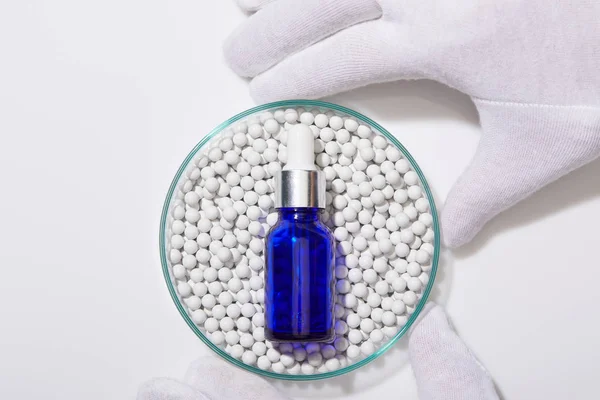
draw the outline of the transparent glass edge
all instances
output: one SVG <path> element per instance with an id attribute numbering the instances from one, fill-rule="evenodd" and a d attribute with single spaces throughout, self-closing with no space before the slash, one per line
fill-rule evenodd
<path id="1" fill-rule="evenodd" d="M 177 309 L 187 324 L 198 337 L 212 350 L 227 361 L 239 367 L 262 376 L 277 379 L 295 381 L 309 381 L 333 378 L 355 370 L 373 361 L 383 354 L 401 338 L 411 328 L 427 301 L 435 281 L 439 261 L 440 245 L 440 239 L 439 222 L 434 199 L 424 174 L 408 150 L 390 132 L 374 121 L 360 113 L 348 108 L 336 104 L 318 100 L 286 100 L 261 105 L 244 111 L 230 118 L 218 126 L 205 136 L 191 151 L 181 164 L 171 183 L 164 203 L 160 222 L 159 245 L 160 256 L 164 278 L 171 297 Z M 190 162 L 202 148 L 208 142 L 225 128 L 245 117 L 268 109 L 288 107 L 303 107 L 305 106 L 324 107 L 350 115 L 366 123 L 383 135 L 398 148 L 408 160 L 418 176 L 427 196 L 433 220 L 434 240 L 434 251 L 429 281 L 417 306 L 405 325 L 400 329 L 398 333 L 372 355 L 353 364 L 339 370 L 313 375 L 293 375 L 281 374 L 262 370 L 256 367 L 248 365 L 232 357 L 222 349 L 212 343 L 198 328 L 180 302 L 169 272 L 166 251 L 167 220 L 172 198 L 179 182 Z"/>

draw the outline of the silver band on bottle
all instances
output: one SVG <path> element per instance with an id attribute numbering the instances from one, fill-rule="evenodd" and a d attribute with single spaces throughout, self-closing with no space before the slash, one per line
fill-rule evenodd
<path id="1" fill-rule="evenodd" d="M 275 208 L 325 208 L 326 204 L 326 184 L 325 177 L 322 171 L 312 170 L 303 170 L 295 169 L 293 170 L 282 170 L 275 175 Z"/>

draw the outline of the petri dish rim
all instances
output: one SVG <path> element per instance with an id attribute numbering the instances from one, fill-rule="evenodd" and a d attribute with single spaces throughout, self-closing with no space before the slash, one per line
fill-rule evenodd
<path id="1" fill-rule="evenodd" d="M 418 317 L 426 302 L 434 284 L 438 266 L 440 249 L 440 237 L 439 222 L 433 196 L 426 179 L 420 168 L 408 150 L 388 131 L 376 122 L 356 111 L 336 104 L 318 100 L 286 100 L 260 105 L 244 111 L 230 118 L 219 125 L 203 138 L 192 150 L 184 160 L 175 175 L 169 188 L 163 207 L 160 221 L 159 244 L 160 258 L 164 278 L 171 297 L 180 314 L 192 331 L 213 351 L 227 361 L 250 372 L 269 378 L 294 381 L 308 381 L 325 379 L 340 376 L 364 366 L 381 356 L 403 336 L 405 335 Z M 335 371 L 310 375 L 299 375 L 281 374 L 264 370 L 246 364 L 234 358 L 210 341 L 193 321 L 180 300 L 178 296 L 169 271 L 166 248 L 167 222 L 171 204 L 178 185 L 190 162 L 203 147 L 215 136 L 231 125 L 245 117 L 267 110 L 291 107 L 313 107 L 330 109 L 353 117 L 370 126 L 384 136 L 399 149 L 417 174 L 427 197 L 433 219 L 434 241 L 434 251 L 429 281 L 415 310 L 404 326 L 400 329 L 396 335 L 383 345 L 373 354 L 357 362 Z"/>

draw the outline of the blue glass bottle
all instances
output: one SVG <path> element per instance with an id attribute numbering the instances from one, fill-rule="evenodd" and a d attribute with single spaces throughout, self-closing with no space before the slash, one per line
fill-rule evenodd
<path id="1" fill-rule="evenodd" d="M 328 342 L 334 340 L 334 303 L 335 299 L 334 262 L 334 239 L 329 229 L 319 220 L 319 208 L 281 208 L 279 212 L 279 220 L 267 236 L 266 245 L 266 288 L 265 292 L 266 318 L 265 337 L 270 340 L 287 342 L 298 341 L 307 342 L 311 341 Z"/>
<path id="2" fill-rule="evenodd" d="M 275 206 L 279 211 L 279 219 L 266 238 L 265 253 L 266 267 L 265 276 L 265 335 L 268 340 L 284 342 L 331 342 L 334 338 L 334 316 L 335 294 L 334 269 L 335 260 L 334 239 L 331 232 L 319 218 L 321 210 L 325 208 L 326 187 L 324 174 L 314 166 L 314 138 L 310 127 L 298 123 L 288 133 L 287 142 L 288 154 L 286 166 L 275 176 Z"/>

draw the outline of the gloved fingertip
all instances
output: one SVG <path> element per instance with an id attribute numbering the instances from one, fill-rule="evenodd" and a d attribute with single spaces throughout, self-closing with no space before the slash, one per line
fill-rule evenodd
<path id="1" fill-rule="evenodd" d="M 270 82 L 260 76 L 258 76 L 251 80 L 249 87 L 250 95 L 254 101 L 258 104 L 262 104 L 282 100 L 289 100 L 294 98 L 290 97 L 283 98 L 278 96 L 276 91 L 273 87 L 276 81 L 274 79 Z"/>
<path id="2" fill-rule="evenodd" d="M 453 249 L 463 246 L 472 240 L 480 230 L 482 226 L 478 221 L 478 214 L 476 208 L 465 206 L 469 202 L 465 199 L 457 200 L 449 196 L 450 200 L 447 201 L 445 206 L 441 213 L 441 237 L 442 241 L 446 247 Z"/>

